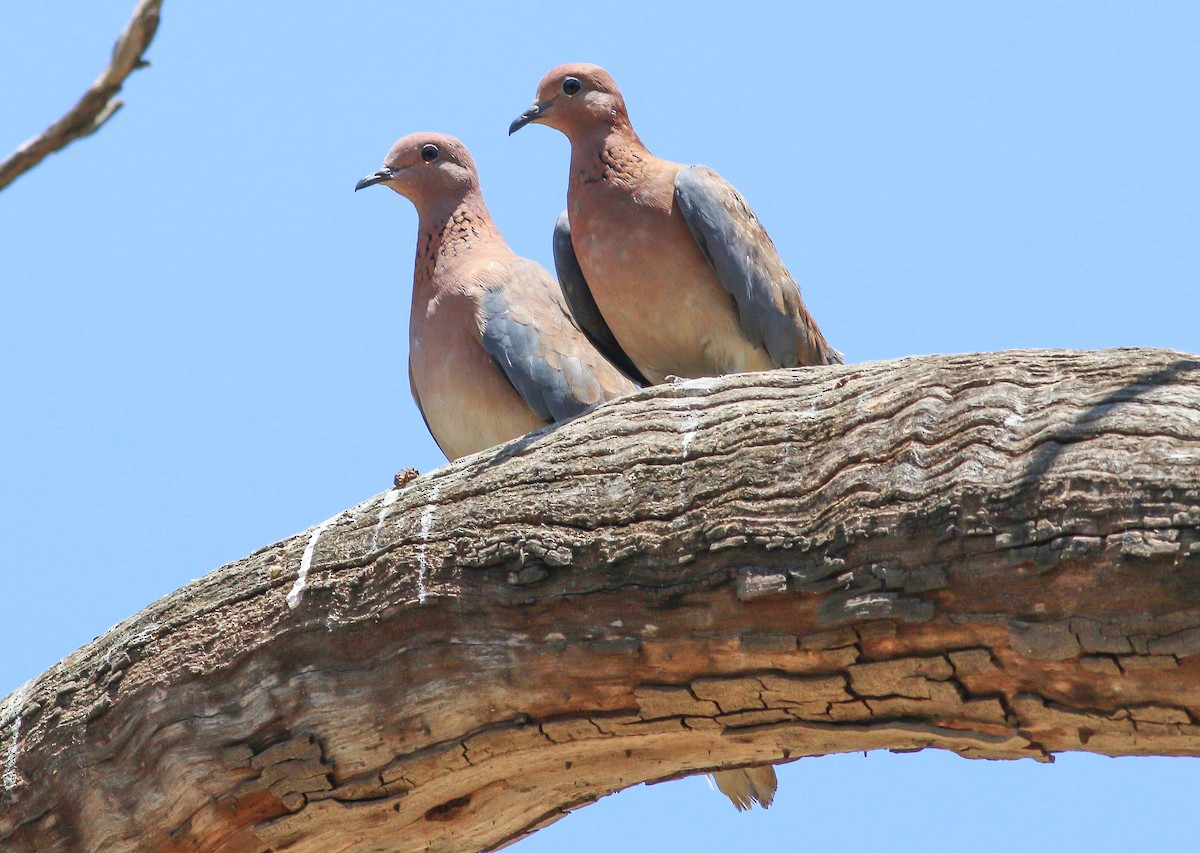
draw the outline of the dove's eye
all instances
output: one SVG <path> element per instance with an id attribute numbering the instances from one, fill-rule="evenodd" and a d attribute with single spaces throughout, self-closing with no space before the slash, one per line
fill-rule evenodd
<path id="1" fill-rule="evenodd" d="M 582 88 L 582 83 L 577 77 L 568 77 L 563 80 L 562 89 L 563 93 L 569 96 L 573 96 L 579 93 Z"/>
<path id="2" fill-rule="evenodd" d="M 430 143 L 421 147 L 421 159 L 426 162 L 431 162 L 439 157 L 439 149 L 437 145 Z"/>

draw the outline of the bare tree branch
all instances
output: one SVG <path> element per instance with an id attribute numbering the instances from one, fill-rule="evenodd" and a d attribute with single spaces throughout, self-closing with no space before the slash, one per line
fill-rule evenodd
<path id="1" fill-rule="evenodd" d="M 592 800 L 642 781 L 835 752 L 936 747 L 968 757 L 1050 760 L 1056 751 L 1200 756 L 1200 357 L 1157 349 L 914 357 L 892 362 L 747 374 L 645 389 L 568 423 L 440 468 L 193 582 L 106 633 L 0 703 L 0 847 L 7 851 L 457 851 L 496 849 Z"/>
<path id="2" fill-rule="evenodd" d="M 123 106 L 124 102 L 116 97 L 128 76 L 135 70 L 148 64 L 142 57 L 153 39 L 158 26 L 162 0 L 139 0 L 131 18 L 115 44 L 109 65 L 76 104 L 61 118 L 39 136 L 23 144 L 7 159 L 0 164 L 0 191 L 22 174 L 31 169 L 48 156 L 78 139 L 94 133 Z"/>

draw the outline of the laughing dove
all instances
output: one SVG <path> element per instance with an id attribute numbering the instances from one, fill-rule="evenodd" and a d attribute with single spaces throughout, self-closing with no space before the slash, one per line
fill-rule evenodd
<path id="1" fill-rule="evenodd" d="M 632 128 L 621 93 L 610 76 L 598 66 L 574 63 L 551 70 L 540 82 L 535 103 L 510 125 L 510 134 L 532 122 L 561 130 L 572 143 L 567 212 L 556 228 L 556 263 L 564 286 L 589 290 L 608 330 L 647 381 L 659 384 L 672 375 L 686 378 L 795 366 L 841 363 L 841 355 L 827 343 L 803 304 L 798 285 L 784 266 L 768 234 L 736 189 L 708 167 L 676 164 L 651 155 Z M 582 277 L 572 285 L 569 269 L 574 266 Z"/>
<path id="2" fill-rule="evenodd" d="M 475 164 L 463 143 L 449 136 L 419 132 L 399 140 L 387 155 L 383 168 L 359 181 L 355 190 L 382 183 L 414 202 L 419 220 L 409 337 L 409 377 L 412 394 L 431 434 L 450 460 L 514 439 L 548 424 L 581 413 L 603 401 L 635 390 L 637 385 L 611 364 L 581 331 L 553 277 L 537 263 L 517 256 L 502 239 L 482 198 Z"/>

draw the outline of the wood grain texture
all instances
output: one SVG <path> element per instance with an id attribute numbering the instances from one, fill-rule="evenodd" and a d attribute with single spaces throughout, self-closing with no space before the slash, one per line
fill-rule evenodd
<path id="1" fill-rule="evenodd" d="M 747 374 L 646 389 L 561 426 L 441 468 L 212 573 L 148 607 L 19 690 L 0 707 L 0 846 L 6 850 L 476 850 L 500 847 L 596 798 L 642 781 L 834 752 L 939 747 L 969 757 L 1050 759 L 1053 753 L 1200 755 L 1200 357 L 1144 350 L 1003 352 Z"/>

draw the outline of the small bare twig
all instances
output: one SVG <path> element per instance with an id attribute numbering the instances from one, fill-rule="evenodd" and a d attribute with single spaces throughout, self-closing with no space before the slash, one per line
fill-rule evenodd
<path id="1" fill-rule="evenodd" d="M 152 41 L 158 26 L 162 0 L 139 0 L 131 18 L 116 42 L 109 65 L 76 104 L 61 118 L 40 135 L 22 145 L 0 165 L 0 189 L 4 188 L 22 174 L 31 169 L 47 156 L 76 140 L 94 133 L 123 106 L 124 102 L 117 97 L 127 77 L 136 69 L 149 64 L 141 57 Z"/>

